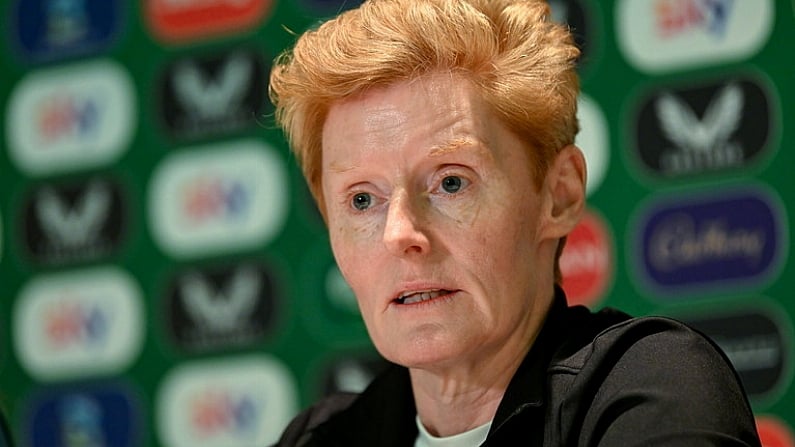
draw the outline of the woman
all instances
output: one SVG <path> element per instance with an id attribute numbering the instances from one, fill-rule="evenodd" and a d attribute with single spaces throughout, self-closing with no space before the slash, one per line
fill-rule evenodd
<path id="1" fill-rule="evenodd" d="M 293 50 L 277 61 L 271 75 L 271 94 L 278 116 L 326 222 L 336 262 L 355 294 L 370 336 L 380 354 L 395 364 L 360 395 L 335 395 L 300 414 L 284 433 L 279 445 L 409 446 L 462 445 L 759 445 L 751 411 L 735 372 L 712 343 L 678 322 L 660 318 L 635 319 L 611 309 L 593 315 L 583 307 L 568 308 L 560 286 L 558 259 L 568 233 L 576 226 L 584 207 L 585 162 L 575 144 L 578 83 L 574 65 L 578 52 L 567 29 L 548 20 L 548 5 L 539 1 L 477 0 L 373 0 L 301 36 Z"/>

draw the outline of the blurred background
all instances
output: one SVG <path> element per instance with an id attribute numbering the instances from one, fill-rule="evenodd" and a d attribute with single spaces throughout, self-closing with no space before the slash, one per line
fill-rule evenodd
<path id="1" fill-rule="evenodd" d="M 23 446 L 131 446 L 252 447 L 273 443 L 293 414 L 330 390 L 361 390 L 383 363 L 370 345 L 354 299 L 333 261 L 324 227 L 280 131 L 274 127 L 266 90 L 271 61 L 302 31 L 359 2 L 347 0 L 0 0 L 0 108 L 3 120 L 0 130 L 0 404 L 15 442 Z M 554 19 L 571 25 L 583 50 L 579 68 L 583 90 L 579 111 L 582 131 L 578 138 L 589 165 L 589 213 L 570 239 L 561 263 L 570 300 L 593 307 L 614 306 L 636 315 L 657 314 L 681 318 L 714 338 L 736 367 L 747 390 L 766 446 L 794 446 L 793 327 L 795 323 L 795 264 L 790 256 L 795 204 L 795 4 L 790 0 L 553 0 Z"/>

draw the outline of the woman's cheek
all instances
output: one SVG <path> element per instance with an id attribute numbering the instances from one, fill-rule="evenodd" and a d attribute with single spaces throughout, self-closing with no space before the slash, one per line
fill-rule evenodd
<path id="1" fill-rule="evenodd" d="M 352 216 L 348 215 L 339 217 L 334 224 L 333 237 L 336 244 L 340 245 L 340 248 L 350 248 L 355 247 L 364 243 L 371 243 L 379 235 L 379 221 L 376 215 L 362 215 Z"/>
<path id="2" fill-rule="evenodd" d="M 478 194 L 467 194 L 467 196 L 457 197 L 440 197 L 432 200 L 434 207 L 440 215 L 453 222 L 458 226 L 465 227 L 470 227 L 474 225 L 477 220 L 481 212 L 481 200 Z"/>

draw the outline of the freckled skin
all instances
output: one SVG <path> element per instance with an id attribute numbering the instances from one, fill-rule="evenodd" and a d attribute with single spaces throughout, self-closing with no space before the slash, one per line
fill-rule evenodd
<path id="1" fill-rule="evenodd" d="M 526 146 L 493 115 L 464 78 L 448 75 L 429 75 L 369 92 L 332 105 L 323 132 L 322 190 L 326 199 L 331 243 L 339 267 L 355 293 L 370 336 L 382 355 L 397 363 L 438 375 L 477 370 L 501 358 L 519 358 L 528 348 L 551 300 L 553 259 L 558 238 L 548 234 L 543 211 L 549 209 L 548 198 L 534 187 Z M 393 300 L 406 286 L 452 290 L 454 295 L 419 306 L 398 306 Z M 440 186 L 443 179 L 452 175 L 463 180 L 461 190 L 450 194 Z M 352 204 L 353 195 L 364 193 L 372 200 L 367 210 L 357 210 Z"/>

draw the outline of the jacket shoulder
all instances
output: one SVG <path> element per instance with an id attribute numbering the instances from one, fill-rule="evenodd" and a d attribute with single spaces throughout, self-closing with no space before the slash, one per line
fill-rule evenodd
<path id="1" fill-rule="evenodd" d="M 566 390 L 554 405 L 560 410 L 562 431 L 589 445 L 656 445 L 668 442 L 678 445 L 701 442 L 705 445 L 759 445 L 751 410 L 738 376 L 728 359 L 716 344 L 698 331 L 676 320 L 663 317 L 641 317 L 626 319 L 600 328 L 598 324 L 590 329 L 595 333 L 589 342 L 575 343 L 562 351 L 550 367 L 558 390 Z"/>
<path id="2" fill-rule="evenodd" d="M 700 332 L 674 319 L 656 316 L 642 317 L 632 317 L 611 311 L 594 314 L 592 320 L 578 323 L 580 328 L 561 348 L 556 356 L 558 365 L 576 369 L 584 367 L 586 363 L 610 357 L 621 356 L 628 353 L 653 351 L 658 361 L 662 361 L 666 355 L 676 358 L 683 353 L 709 357 L 721 363 L 729 361 L 714 342 Z"/>

